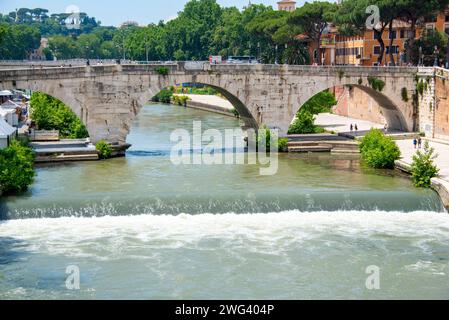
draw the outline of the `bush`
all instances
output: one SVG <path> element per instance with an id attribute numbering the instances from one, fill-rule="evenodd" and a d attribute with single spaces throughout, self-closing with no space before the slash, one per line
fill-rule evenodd
<path id="1" fill-rule="evenodd" d="M 67 138 L 76 139 L 87 138 L 89 135 L 87 130 L 78 117 L 71 111 L 69 107 L 60 101 L 46 94 L 38 92 L 34 92 L 31 97 L 30 101 L 31 111 L 31 117 L 38 129 L 45 130 L 58 130 L 61 138 Z"/>
<path id="2" fill-rule="evenodd" d="M 412 176 L 413 182 L 416 187 L 423 187 L 427 188 L 430 187 L 432 178 L 437 176 L 439 169 L 435 166 L 433 160 L 438 156 L 434 152 L 434 148 L 430 147 L 428 142 L 426 141 L 424 145 L 424 150 L 422 153 L 419 149 L 413 157 L 412 168 Z"/>
<path id="3" fill-rule="evenodd" d="M 96 149 L 99 153 L 100 160 L 101 159 L 106 159 L 110 158 L 112 154 L 112 150 L 110 146 L 106 141 L 102 140 L 101 140 L 96 143 Z"/>
<path id="4" fill-rule="evenodd" d="M 35 176 L 34 165 L 34 155 L 33 150 L 24 144 L 17 141 L 13 141 L 9 147 L 0 150 L 0 187 L 2 192 L 9 193 L 22 192 L 27 190 L 28 186 L 32 184 Z"/>
<path id="5" fill-rule="evenodd" d="M 160 66 L 159 68 L 158 66 L 155 70 L 158 74 L 166 76 L 164 75 L 168 75 L 169 71 L 170 70 L 166 67 Z"/>
<path id="6" fill-rule="evenodd" d="M 189 99 L 189 97 L 184 95 L 173 95 L 173 103 L 181 106 L 185 106 L 187 102 Z"/>
<path id="7" fill-rule="evenodd" d="M 313 114 L 308 111 L 301 111 L 297 116 L 295 120 L 288 130 L 288 134 L 305 134 L 320 133 L 324 132 L 324 129 L 315 125 L 314 120 L 315 122 L 315 118 Z"/>
<path id="8" fill-rule="evenodd" d="M 152 98 L 152 101 L 155 102 L 170 103 L 173 95 L 173 93 L 171 90 L 163 89 L 157 95 Z"/>
<path id="9" fill-rule="evenodd" d="M 362 140 L 360 146 L 360 150 L 363 160 L 370 166 L 374 168 L 394 168 L 394 161 L 400 158 L 400 152 L 399 148 L 393 140 L 389 137 L 385 136 L 381 130 L 377 129 L 372 129 Z"/>
<path id="10" fill-rule="evenodd" d="M 278 148 L 279 152 L 287 152 L 288 150 L 288 138 L 279 138 L 278 141 Z"/>

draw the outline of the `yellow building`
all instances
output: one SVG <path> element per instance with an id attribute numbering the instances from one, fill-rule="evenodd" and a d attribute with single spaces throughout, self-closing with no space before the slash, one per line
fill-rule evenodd
<path id="1" fill-rule="evenodd" d="M 277 3 L 278 5 L 278 10 L 281 11 L 286 11 L 291 12 L 296 10 L 296 1 L 290 0 L 282 0 Z"/>

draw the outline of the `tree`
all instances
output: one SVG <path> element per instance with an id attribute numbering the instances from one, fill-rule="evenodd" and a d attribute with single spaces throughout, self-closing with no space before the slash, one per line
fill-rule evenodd
<path id="1" fill-rule="evenodd" d="M 263 12 L 258 15 L 247 24 L 246 29 L 249 33 L 257 39 L 261 47 L 263 59 L 265 63 L 274 62 L 276 57 L 275 47 L 278 46 L 277 50 L 283 50 L 279 46 L 280 43 L 275 40 L 280 40 L 275 38 L 276 33 L 287 24 L 287 18 L 289 13 L 285 11 L 275 11 L 271 9 L 270 10 Z"/>
<path id="2" fill-rule="evenodd" d="M 54 56 L 58 59 L 67 59 L 78 58 L 81 53 L 80 49 L 75 39 L 71 37 L 63 36 L 55 36 L 49 39 L 48 48 L 52 54 Z"/>
<path id="3" fill-rule="evenodd" d="M 31 97 L 30 101 L 31 111 L 31 117 L 33 121 L 39 129 L 48 130 L 58 130 L 61 138 L 71 138 L 75 139 L 88 137 L 88 133 L 87 130 L 78 117 L 71 111 L 69 107 L 64 104 L 60 101 L 46 94 L 38 92 L 34 92 Z"/>
<path id="4" fill-rule="evenodd" d="M 385 31 L 388 26 L 392 27 L 394 18 L 399 17 L 400 8 L 397 4 L 397 0 L 344 0 L 342 3 L 334 19 L 337 24 L 345 26 L 350 26 L 353 30 L 357 30 L 361 33 L 367 28 L 367 20 L 370 16 L 365 12 L 368 7 L 373 5 L 379 7 L 379 21 L 376 25 L 371 26 L 375 37 L 379 44 L 380 48 L 380 52 L 378 58 L 378 64 L 382 65 L 385 52 L 385 44 L 382 37 Z M 368 22 L 373 22 L 374 20 Z"/>
<path id="5" fill-rule="evenodd" d="M 334 21 L 334 16 L 337 11 L 338 7 L 335 3 L 320 1 L 316 1 L 311 3 L 306 2 L 303 6 L 299 8 L 288 18 L 288 22 L 290 25 L 299 27 L 302 32 L 306 34 L 315 42 L 318 53 L 318 58 L 317 63 L 321 65 L 321 55 L 320 51 L 322 34 L 328 26 L 330 22 Z"/>
<path id="6" fill-rule="evenodd" d="M 448 38 L 447 34 L 433 30 L 426 30 L 422 35 L 420 39 L 414 41 L 411 48 L 407 43 L 406 47 L 410 52 L 410 60 L 413 64 L 417 65 L 420 61 L 420 48 L 422 48 L 423 61 L 421 62 L 426 66 L 430 66 L 434 65 L 435 59 L 436 57 L 439 61 L 444 59 L 445 55 L 445 51 L 448 43 Z M 435 47 L 439 49 L 438 55 L 439 56 L 435 57 Z"/>
<path id="7" fill-rule="evenodd" d="M 6 193 L 23 192 L 32 184 L 35 175 L 34 166 L 34 154 L 32 149 L 22 144 L 18 140 L 13 140 L 9 147 L 0 150 L 0 190 Z"/>
<path id="8" fill-rule="evenodd" d="M 0 57 L 3 59 L 26 59 L 31 52 L 39 47 L 40 43 L 41 36 L 38 28 L 21 24 L 0 24 L 0 30 L 1 36 L 0 43 L 2 44 L 0 47 Z"/>
<path id="9" fill-rule="evenodd" d="M 424 150 L 422 153 L 419 149 L 413 157 L 413 160 L 411 168 L 412 170 L 412 177 L 415 187 L 423 187 L 427 188 L 430 187 L 432 178 L 437 176 L 439 169 L 434 165 L 434 161 L 438 155 L 435 152 L 434 148 L 430 147 L 428 142 L 426 141 L 424 145 Z"/>
<path id="10" fill-rule="evenodd" d="M 406 55 L 407 59 L 407 63 L 412 61 L 412 52 L 414 45 L 416 34 L 417 27 L 422 24 L 425 19 L 435 14 L 444 10 L 449 4 L 449 0 L 428 0 L 424 1 L 420 0 L 397 0 L 396 4 L 399 9 L 399 19 L 411 24 L 410 25 L 410 30 L 407 36 L 408 37 L 406 49 L 407 53 Z"/>

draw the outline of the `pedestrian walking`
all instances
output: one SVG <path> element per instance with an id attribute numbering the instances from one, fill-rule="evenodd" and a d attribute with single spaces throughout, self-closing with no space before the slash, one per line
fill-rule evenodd
<path id="1" fill-rule="evenodd" d="M 418 142 L 416 138 L 414 138 L 413 141 L 414 149 L 418 148 L 417 147 L 417 144 Z"/>
<path id="2" fill-rule="evenodd" d="M 350 130 L 352 133 L 353 129 L 353 124 L 351 122 L 350 126 Z"/>
<path id="3" fill-rule="evenodd" d="M 356 123 L 354 126 L 355 131 L 358 131 L 358 127 Z"/>
<path id="4" fill-rule="evenodd" d="M 422 140 L 421 137 L 418 137 L 418 142 L 417 140 L 418 145 L 418 149 L 421 149 L 422 144 Z"/>

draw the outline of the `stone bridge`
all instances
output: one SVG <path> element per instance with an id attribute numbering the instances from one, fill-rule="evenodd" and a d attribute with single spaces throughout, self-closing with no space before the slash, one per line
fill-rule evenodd
<path id="1" fill-rule="evenodd" d="M 80 118 L 87 127 L 93 142 L 103 139 L 113 143 L 124 143 L 129 132 L 131 123 L 143 105 L 161 90 L 168 87 L 185 83 L 198 83 L 207 85 L 216 89 L 231 102 L 240 114 L 244 127 L 258 128 L 262 125 L 279 129 L 281 134 L 285 134 L 297 111 L 310 98 L 323 90 L 337 86 L 351 86 L 360 88 L 378 102 L 390 128 L 406 131 L 417 131 L 424 127 L 418 105 L 412 98 L 416 91 L 418 78 L 434 81 L 434 68 L 400 67 L 362 67 L 354 66 L 328 67 L 281 65 L 213 65 L 201 62 L 179 62 L 168 64 L 118 64 L 91 66 L 60 67 L 34 66 L 0 68 L 0 90 L 9 89 L 28 89 L 48 94 L 67 104 Z M 384 85 L 381 91 L 373 89 L 372 79 L 382 80 Z M 167 68 L 167 75 L 161 74 L 161 67 Z M 407 91 L 407 99 L 402 95 Z"/>

